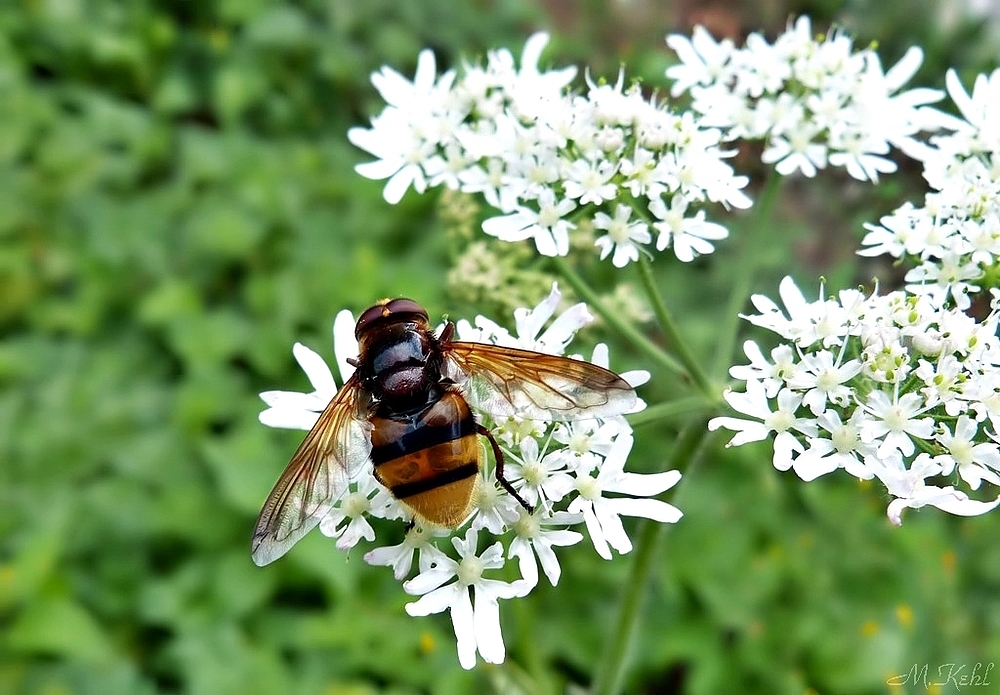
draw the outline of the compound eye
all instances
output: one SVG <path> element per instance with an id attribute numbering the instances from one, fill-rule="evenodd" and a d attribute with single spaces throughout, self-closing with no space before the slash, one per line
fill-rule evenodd
<path id="1" fill-rule="evenodd" d="M 360 340 L 363 333 L 372 325 L 394 315 L 417 315 L 425 321 L 429 320 L 427 312 L 421 305 L 414 301 L 406 298 L 383 299 L 363 312 L 358 319 L 355 330 L 355 338 Z"/>
<path id="2" fill-rule="evenodd" d="M 387 300 L 380 302 L 364 311 L 360 316 L 356 324 L 355 333 L 355 338 L 359 340 L 365 329 L 375 321 L 385 315 Z"/>
<path id="3" fill-rule="evenodd" d="M 421 305 L 413 300 L 405 298 L 397 298 L 388 302 L 385 308 L 392 314 L 415 314 L 424 319 L 425 321 L 429 319 L 427 312 Z"/>

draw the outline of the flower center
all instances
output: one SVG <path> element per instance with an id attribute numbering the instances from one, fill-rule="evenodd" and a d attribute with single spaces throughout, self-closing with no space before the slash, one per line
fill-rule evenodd
<path id="1" fill-rule="evenodd" d="M 795 418 L 794 414 L 783 410 L 779 410 L 768 415 L 764 420 L 765 425 L 777 433 L 783 432 L 787 430 L 794 424 Z"/>
<path id="2" fill-rule="evenodd" d="M 359 492 L 353 492 L 347 496 L 341 507 L 346 516 L 353 518 L 359 517 L 370 510 L 370 501 L 367 496 Z"/>
<path id="3" fill-rule="evenodd" d="M 426 529 L 420 524 L 415 524 L 406 534 L 404 538 L 404 542 L 408 546 L 414 548 L 424 547 L 428 539 L 428 534 Z"/>
<path id="4" fill-rule="evenodd" d="M 588 191 L 596 191 L 600 189 L 604 182 L 602 177 L 595 169 L 591 169 L 581 178 L 580 183 L 581 187 Z"/>
<path id="5" fill-rule="evenodd" d="M 840 382 L 838 370 L 831 368 L 827 368 L 820 373 L 817 379 L 817 388 L 821 391 L 828 392 L 838 386 Z"/>
<path id="6" fill-rule="evenodd" d="M 974 459 L 971 442 L 967 440 L 957 440 L 950 443 L 949 447 L 949 451 L 952 456 L 959 465 L 966 465 L 972 463 Z"/>
<path id="7" fill-rule="evenodd" d="M 856 448 L 859 438 L 857 430 L 853 427 L 849 425 L 842 425 L 834 430 L 831 435 L 832 442 L 839 453 L 844 454 L 851 452 Z"/>
<path id="8" fill-rule="evenodd" d="M 475 584 L 481 577 L 484 569 L 483 564 L 479 558 L 473 555 L 468 557 L 463 558 L 459 564 L 457 574 L 458 581 L 465 586 L 469 586 Z"/>
<path id="9" fill-rule="evenodd" d="M 589 451 L 590 449 L 590 436 L 583 433 L 575 433 L 570 438 L 568 445 L 569 449 L 576 454 L 581 455 Z"/>
<path id="10" fill-rule="evenodd" d="M 547 477 L 546 472 L 539 462 L 535 461 L 530 461 L 522 465 L 522 474 L 525 481 L 528 485 L 537 488 L 545 481 Z"/>
<path id="11" fill-rule="evenodd" d="M 629 227 L 626 221 L 616 219 L 611 222 L 608 229 L 609 235 L 614 242 L 619 244 L 626 242 L 630 239 L 630 234 Z"/>
<path id="12" fill-rule="evenodd" d="M 537 519 L 533 516 L 526 513 L 522 513 L 514 524 L 513 529 L 515 533 L 518 537 L 529 539 L 533 539 L 537 537 L 540 531 L 540 525 Z"/>
<path id="13" fill-rule="evenodd" d="M 545 228 L 551 228 L 560 221 L 561 217 L 555 205 L 542 205 L 538 215 L 538 226 Z"/>
<path id="14" fill-rule="evenodd" d="M 667 214 L 664 216 L 663 221 L 674 233 L 679 233 L 682 228 L 684 218 L 683 216 L 685 211 L 682 209 L 677 209 L 671 208 L 667 210 Z"/>
<path id="15" fill-rule="evenodd" d="M 586 500 L 592 502 L 600 498 L 601 490 L 597 482 L 596 478 L 586 475 L 578 478 L 575 485 L 581 496 Z"/>
<path id="16" fill-rule="evenodd" d="M 482 510 L 491 510 L 495 508 L 500 494 L 498 488 L 492 484 L 481 484 L 476 486 L 476 493 L 475 506 Z"/>
<path id="17" fill-rule="evenodd" d="M 909 420 L 902 408 L 898 405 L 893 405 L 887 410 L 884 420 L 887 427 L 894 432 L 903 432 Z"/>

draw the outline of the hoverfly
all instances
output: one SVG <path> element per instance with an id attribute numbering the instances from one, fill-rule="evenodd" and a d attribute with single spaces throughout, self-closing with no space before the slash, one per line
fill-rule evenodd
<path id="1" fill-rule="evenodd" d="M 426 310 L 412 299 L 384 299 L 361 314 L 354 329 L 359 345 L 359 357 L 351 362 L 357 370 L 328 404 L 291 459 L 266 500 L 256 524 L 252 542 L 252 560 L 261 567 L 281 557 L 328 513 L 353 478 L 366 466 L 373 466 L 375 478 L 420 521 L 449 529 L 459 526 L 470 513 L 479 479 L 480 451 L 476 435 L 484 436 L 493 448 L 496 481 L 530 513 L 531 508 L 504 477 L 504 456 L 490 431 L 475 420 L 470 405 L 500 419 L 511 416 L 548 421 L 564 421 L 624 414 L 636 404 L 635 390 L 617 374 L 591 363 L 526 350 L 453 340 L 454 324 L 447 321 L 439 337 L 434 337 Z"/>

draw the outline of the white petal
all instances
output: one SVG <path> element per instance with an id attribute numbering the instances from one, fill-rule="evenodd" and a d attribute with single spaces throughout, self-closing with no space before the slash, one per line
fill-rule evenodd
<path id="1" fill-rule="evenodd" d="M 991 502 L 983 502 L 967 498 L 963 493 L 957 492 L 950 495 L 933 502 L 933 505 L 938 508 L 949 513 L 960 516 L 975 516 L 983 514 L 990 511 L 1000 505 L 1000 497 Z"/>
<path id="2" fill-rule="evenodd" d="M 337 387 L 330 370 L 324 359 L 319 354 L 302 344 L 297 342 L 293 345 L 293 354 L 307 376 L 317 394 L 329 400 L 337 393 Z"/>
<path id="3" fill-rule="evenodd" d="M 356 323 L 354 316 L 350 311 L 345 309 L 338 313 L 333 324 L 333 331 L 334 351 L 339 371 L 342 379 L 341 383 L 345 383 L 353 375 L 355 368 L 347 362 L 347 358 L 357 358 L 359 353 L 357 341 L 354 336 L 354 331 Z"/>
<path id="4" fill-rule="evenodd" d="M 542 255 L 548 257 L 554 257 L 566 255 L 566 251 L 561 252 L 560 245 L 549 230 L 536 226 L 532 228 L 537 251 Z"/>
<path id="5" fill-rule="evenodd" d="M 321 397 L 314 393 L 304 394 L 299 392 L 279 391 L 267 391 L 259 394 L 260 398 L 271 408 L 293 410 L 304 410 L 320 412 L 324 409 L 329 400 Z"/>
<path id="6" fill-rule="evenodd" d="M 561 353 L 567 344 L 571 341 L 576 331 L 593 321 L 594 317 L 582 302 L 574 305 L 558 316 L 538 340 L 552 349 L 558 349 Z"/>
<path id="7" fill-rule="evenodd" d="M 946 84 L 949 95 L 964 117 L 971 122 L 976 123 L 978 119 L 974 120 L 976 116 L 973 100 L 968 95 L 959 79 L 956 71 L 952 67 L 946 74 Z"/>
<path id="8" fill-rule="evenodd" d="M 556 555 L 550 546 L 544 543 L 539 542 L 534 545 L 539 561 L 545 574 L 552 586 L 556 586 L 561 575 L 561 569 Z M 574 534 L 577 536 L 582 539 L 582 534 Z"/>
<path id="9" fill-rule="evenodd" d="M 801 443 L 789 432 L 781 432 L 776 435 L 774 442 L 773 464 L 777 470 L 787 471 L 792 464 L 792 452 L 802 452 L 803 448 Z"/>
<path id="10" fill-rule="evenodd" d="M 902 511 L 909 506 L 912 500 L 900 499 L 895 499 L 887 506 L 887 515 L 891 523 L 896 526 L 900 526 L 902 522 L 901 515 Z"/>
<path id="11" fill-rule="evenodd" d="M 768 437 L 770 430 L 761 423 L 729 417 L 716 417 L 709 421 L 708 430 L 714 431 L 722 427 L 738 432 L 726 446 L 738 446 L 748 442 L 760 441 Z"/>
<path id="12" fill-rule="evenodd" d="M 642 385 L 646 383 L 650 380 L 651 376 L 650 372 L 643 370 L 631 370 L 620 375 L 628 384 L 634 388 Z"/>
<path id="13" fill-rule="evenodd" d="M 521 60 L 521 70 L 529 72 L 536 73 L 539 59 L 543 50 L 548 43 L 550 38 L 548 33 L 544 32 L 536 32 L 527 40 L 522 51 Z"/>
<path id="14" fill-rule="evenodd" d="M 792 278 L 786 275 L 779 284 L 779 293 L 791 319 L 793 319 L 805 313 L 808 307 L 806 300 Z"/>
<path id="15" fill-rule="evenodd" d="M 585 503 L 580 497 L 572 503 L 568 509 L 569 512 L 580 512 L 582 511 L 589 535 L 599 556 L 607 560 L 612 559 L 612 555 L 605 539 L 601 526 L 594 513 L 592 504 Z"/>
<path id="16" fill-rule="evenodd" d="M 498 601 L 488 592 L 482 591 L 477 588 L 474 592 L 475 596 L 475 606 L 473 618 L 476 644 L 479 652 L 486 662 L 495 664 L 502 663 L 505 657 L 505 649 L 501 630 Z"/>
<path id="17" fill-rule="evenodd" d="M 424 49 L 419 53 L 418 60 L 418 65 L 415 74 L 413 84 L 415 91 L 419 93 L 425 93 L 429 91 L 433 85 L 436 75 L 436 64 L 434 55 L 432 51 L 428 49 Z"/>
<path id="18" fill-rule="evenodd" d="M 463 593 L 467 596 L 467 589 L 463 586 L 456 584 L 451 584 L 427 593 L 418 600 L 405 605 L 406 612 L 412 616 L 424 616 L 441 612 L 450 607 L 460 598 Z"/>
<path id="19" fill-rule="evenodd" d="M 518 335 L 521 339 L 534 340 L 538 335 L 546 321 L 552 316 L 558 306 L 561 296 L 557 283 L 553 282 L 549 295 L 532 310 L 519 309 L 515 311 L 515 321 Z"/>
<path id="20" fill-rule="evenodd" d="M 663 523 L 676 523 L 684 514 L 675 507 L 659 500 L 642 498 L 638 499 L 613 498 L 604 500 L 614 512 L 620 515 L 648 518 Z"/>
<path id="21" fill-rule="evenodd" d="M 403 584 L 404 590 L 412 595 L 416 595 L 425 594 L 434 590 L 456 575 L 457 568 L 457 564 L 450 564 L 431 569 L 416 576 Z"/>
<path id="22" fill-rule="evenodd" d="M 305 410 L 300 410 L 281 408 L 268 408 L 259 414 L 259 421 L 269 427 L 286 429 L 311 430 L 319 417 L 318 413 Z"/>
<path id="23" fill-rule="evenodd" d="M 621 554 L 629 553 L 633 546 L 614 508 L 613 500 L 602 499 L 595 502 L 594 508 L 606 541 Z"/>
<path id="24" fill-rule="evenodd" d="M 480 578 L 475 585 L 479 590 L 487 591 L 496 598 L 500 598 L 509 599 L 523 596 L 530 592 L 530 588 L 526 587 L 524 582 L 520 582 L 516 581 L 512 583 L 504 581 Z"/>
<path id="25" fill-rule="evenodd" d="M 533 232 L 528 231 L 536 220 L 520 212 L 510 214 L 492 217 L 484 220 L 481 226 L 485 233 L 504 241 L 520 241 L 532 236 Z"/>
<path id="26" fill-rule="evenodd" d="M 355 171 L 363 177 L 373 180 L 380 180 L 389 178 L 399 171 L 402 163 L 394 159 L 392 160 L 378 160 L 359 164 L 355 166 Z"/>
<path id="27" fill-rule="evenodd" d="M 598 343 L 594 348 L 591 359 L 592 363 L 607 369 L 609 368 L 609 353 L 607 344 L 603 343 Z"/>
<path id="28" fill-rule="evenodd" d="M 641 497 L 649 497 L 660 493 L 674 486 L 681 479 L 681 472 L 674 470 L 653 474 L 645 474 L 625 473 L 614 480 L 606 489 L 623 494 Z"/>
<path id="29" fill-rule="evenodd" d="M 368 564 L 378 566 L 392 566 L 395 580 L 402 581 L 409 574 L 413 561 L 413 548 L 400 543 L 400 545 L 375 548 L 365 554 L 363 559 Z"/>
<path id="30" fill-rule="evenodd" d="M 476 663 L 476 649 L 477 645 L 474 612 L 467 588 L 462 585 L 454 601 L 451 605 L 451 617 L 456 638 L 459 661 L 463 668 L 467 670 L 472 669 Z"/>
<path id="31" fill-rule="evenodd" d="M 345 531 L 340 536 L 336 544 L 338 550 L 344 551 L 354 547 L 362 538 L 370 542 L 374 540 L 375 536 L 374 530 L 364 516 L 359 516 L 351 520 Z"/>
<path id="32" fill-rule="evenodd" d="M 535 543 L 536 549 L 540 545 L 565 547 L 574 545 L 583 539 L 583 535 L 578 532 L 570 530 L 553 530 L 543 532 L 543 538 Z M 563 513 L 557 513 L 553 517 L 552 521 L 563 523 L 555 517 Z M 578 523 L 579 520 L 575 520 L 570 523 Z"/>
<path id="33" fill-rule="evenodd" d="M 894 92 L 911 79 L 919 68 L 923 60 L 923 52 L 919 47 L 911 46 L 901 59 L 891 68 L 885 73 L 885 82 L 890 92 Z"/>
<path id="34" fill-rule="evenodd" d="M 793 471 L 804 481 L 808 482 L 834 471 L 841 466 L 838 457 L 832 455 L 828 456 L 819 455 L 819 452 L 811 455 L 812 448 L 795 459 L 792 464 Z"/>
<path id="35" fill-rule="evenodd" d="M 538 581 L 538 574 L 537 563 L 535 559 L 535 555 L 529 542 L 523 538 L 515 538 L 510 544 L 509 554 L 518 558 L 519 568 L 522 578 L 520 581 L 524 582 L 529 591 L 537 585 Z"/>
<path id="36" fill-rule="evenodd" d="M 409 186 L 414 183 L 418 169 L 414 164 L 401 169 L 390 178 L 383 190 L 383 197 L 389 204 L 394 205 L 399 203 Z"/>

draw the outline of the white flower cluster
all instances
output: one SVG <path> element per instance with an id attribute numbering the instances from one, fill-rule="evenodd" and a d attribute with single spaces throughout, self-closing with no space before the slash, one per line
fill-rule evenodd
<path id="1" fill-rule="evenodd" d="M 909 291 L 929 295 L 936 302 L 942 304 L 949 299 L 962 309 L 970 307 L 970 293 L 981 289 L 976 283 L 995 268 L 1000 257 L 1000 70 L 977 77 L 971 96 L 966 92 L 952 69 L 945 78 L 949 94 L 965 119 L 952 119 L 946 126 L 954 132 L 932 138 L 933 147 L 924 152 L 924 175 L 934 192 L 926 194 L 923 207 L 918 208 L 908 203 L 881 219 L 879 225 L 866 225 L 869 232 L 862 241 L 861 255 L 872 256 L 885 254 L 919 263 L 906 274 Z"/>
<path id="2" fill-rule="evenodd" d="M 763 139 L 765 144 L 762 160 L 774 164 L 777 172 L 786 176 L 798 170 L 810 178 L 827 165 L 843 166 L 854 179 L 877 181 L 879 173 L 895 172 L 897 165 L 886 157 L 892 146 L 911 156 L 918 156 L 925 146 L 913 136 L 923 130 L 937 130 L 942 115 L 925 105 L 942 98 L 938 90 L 920 89 L 899 92 L 920 66 L 923 56 L 920 48 L 912 48 L 886 73 L 876 52 L 869 48 L 854 52 L 851 38 L 836 30 L 820 40 L 813 36 L 809 17 L 801 17 L 771 44 L 759 33 L 749 34 L 743 48 L 738 48 L 728 39 L 717 43 L 701 25 L 695 28 L 691 39 L 681 35 L 667 36 L 667 44 L 676 52 L 681 62 L 667 70 L 667 77 L 675 81 L 670 92 L 675 96 L 689 91 L 704 124 L 725 130 L 726 140 Z"/>
<path id="3" fill-rule="evenodd" d="M 414 616 L 450 611 L 461 665 L 473 668 L 477 651 L 486 662 L 501 663 L 506 655 L 499 620 L 498 600 L 526 596 L 539 582 L 539 564 L 548 581 L 556 586 L 561 572 L 554 548 L 579 543 L 585 535 L 571 528 L 583 523 L 598 555 L 610 560 L 612 549 L 625 554 L 633 548 L 620 516 L 640 516 L 666 523 L 678 521 L 681 511 L 653 497 L 677 484 L 679 471 L 640 475 L 623 470 L 633 444 L 632 430 L 622 416 L 557 424 L 513 419 L 497 423 L 480 414 L 480 421 L 495 433 L 506 459 L 505 474 L 521 496 L 536 509 L 531 515 L 495 483 L 492 471 L 483 466 L 480 490 L 473 513 L 454 532 L 425 526 L 417 520 L 399 543 L 379 545 L 370 518 L 409 520 L 409 514 L 369 471 L 354 481 L 320 525 L 321 532 L 335 539 L 339 550 L 350 550 L 362 541 L 377 544 L 363 554 L 369 564 L 391 567 L 406 592 L 421 597 L 405 607 Z M 581 303 L 556 317 L 547 330 L 542 330 L 555 311 L 561 297 L 555 285 L 551 293 L 536 309 L 515 311 L 517 336 L 484 317 L 456 324 L 461 339 L 562 354 L 577 330 L 593 318 Z M 313 394 L 274 391 L 260 394 L 269 407 L 259 415 L 263 425 L 309 430 L 336 391 L 334 379 L 322 357 L 298 343 L 293 353 L 314 386 Z M 353 316 L 346 310 L 338 314 L 334 326 L 334 348 L 343 381 L 354 372 L 346 360 L 357 356 Z M 496 578 L 508 560 L 517 561 L 521 579 L 511 582 Z M 621 375 L 634 386 L 649 380 L 648 372 L 638 371 Z M 599 344 L 592 361 L 607 368 L 608 348 Z M 401 520 L 395 536 L 406 526 Z"/>
<path id="4" fill-rule="evenodd" d="M 501 214 L 484 221 L 483 231 L 506 242 L 533 239 L 540 254 L 559 257 L 568 254 L 570 233 L 585 219 L 604 234 L 595 241 L 602 259 L 609 257 L 618 268 L 647 252 L 656 234 L 655 247 L 659 252 L 669 247 L 682 262 L 715 250 L 712 242 L 727 236 L 727 228 L 706 219 L 707 203 L 746 209 L 752 203 L 742 191 L 748 178 L 736 175 L 724 160 L 732 154 L 721 149 L 722 132 L 708 127 L 692 113 L 675 114 L 653 99 L 646 99 L 637 87 L 625 87 L 622 74 L 614 85 L 587 80 L 586 94 L 574 94 L 567 88 L 577 72 L 573 67 L 543 72 L 536 65 L 549 36 L 537 33 L 526 43 L 519 70 L 508 50 L 491 51 L 485 65 L 466 65 L 459 78 L 453 70 L 437 78 L 433 53 L 422 51 L 413 83 L 386 67 L 371 78 L 388 105 L 367 128 L 353 128 L 347 133 L 351 142 L 379 159 L 356 167 L 359 173 L 371 179 L 389 179 L 383 192 L 387 202 L 397 203 L 410 185 L 418 192 L 437 184 L 480 196 Z"/>
<path id="5" fill-rule="evenodd" d="M 962 311 L 935 306 L 927 298 L 901 292 L 867 296 L 856 290 L 842 291 L 838 297 L 808 302 L 789 277 L 779 285 L 784 310 L 762 294 L 751 297 L 759 314 L 743 317 L 789 341 L 772 350 L 768 359 L 753 340 L 743 346 L 751 364 L 731 368 L 730 375 L 747 383 L 744 394 L 726 390 L 726 402 L 748 418 L 718 417 L 709 422 L 710 429 L 727 428 L 737 432 L 730 445 L 762 440 L 775 433 L 773 463 L 779 470 L 793 469 L 806 482 L 841 468 L 859 479 L 880 479 L 893 499 L 888 506 L 889 520 L 899 525 L 903 508 L 931 505 L 954 514 L 970 516 L 985 513 L 1000 504 L 1000 497 L 990 502 L 976 501 L 953 485 L 939 485 L 943 478 L 977 491 L 984 481 L 1000 488 L 1000 448 L 996 434 L 1000 428 L 1000 341 L 997 337 L 998 311 L 980 323 Z"/>

